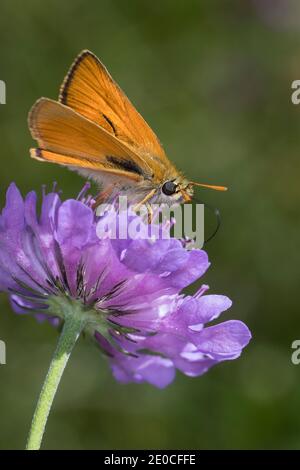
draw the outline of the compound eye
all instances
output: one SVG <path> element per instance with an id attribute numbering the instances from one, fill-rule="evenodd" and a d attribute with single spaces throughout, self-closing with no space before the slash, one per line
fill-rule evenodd
<path id="1" fill-rule="evenodd" d="M 175 193 L 177 189 L 177 185 L 172 181 L 168 181 L 164 183 L 162 187 L 162 192 L 166 195 L 171 195 Z"/>

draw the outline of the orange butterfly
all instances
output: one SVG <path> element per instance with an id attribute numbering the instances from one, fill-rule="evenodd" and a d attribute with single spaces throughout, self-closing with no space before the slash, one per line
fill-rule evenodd
<path id="1" fill-rule="evenodd" d="M 127 195 L 130 203 L 146 204 L 150 202 L 171 204 L 175 202 L 190 201 L 193 194 L 194 185 L 225 191 L 228 188 L 189 182 L 168 159 L 157 137 L 113 79 L 98 58 L 88 50 L 84 50 L 77 57 L 64 80 L 61 87 L 58 101 L 42 98 L 35 103 L 29 114 L 29 126 L 32 136 L 38 142 L 38 147 L 30 150 L 31 157 L 41 161 L 53 162 L 65 166 L 101 183 L 104 191 L 99 199 L 108 198 L 121 191 Z"/>

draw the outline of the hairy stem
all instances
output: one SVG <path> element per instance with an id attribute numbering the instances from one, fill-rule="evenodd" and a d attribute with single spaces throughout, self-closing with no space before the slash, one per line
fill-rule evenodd
<path id="1" fill-rule="evenodd" d="M 74 311 L 66 316 L 63 328 L 46 377 L 39 397 L 33 418 L 28 438 L 26 449 L 29 450 L 39 450 L 40 448 L 47 421 L 55 395 L 57 391 L 61 378 L 74 346 L 85 324 L 81 315 L 75 314 L 78 313 Z"/>

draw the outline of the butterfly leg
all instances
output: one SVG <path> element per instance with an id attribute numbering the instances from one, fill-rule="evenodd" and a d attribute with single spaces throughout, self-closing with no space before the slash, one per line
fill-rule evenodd
<path id="1" fill-rule="evenodd" d="M 149 202 L 148 202 L 156 192 L 156 189 L 152 189 L 138 204 L 136 204 L 133 209 L 136 213 L 141 207 L 141 206 L 145 205 L 147 210 L 147 216 L 148 224 L 151 224 L 153 219 L 153 211 L 151 206 Z"/>
<path id="2" fill-rule="evenodd" d="M 146 203 L 146 207 L 148 212 L 147 216 L 148 224 L 150 225 L 152 223 L 153 219 L 153 211 L 152 206 L 148 203 Z"/>
<path id="3" fill-rule="evenodd" d="M 156 191 L 156 189 L 154 189 L 150 191 L 139 203 L 135 205 L 133 209 L 134 211 L 138 211 L 142 205 L 149 205 L 148 200 L 152 198 Z"/>

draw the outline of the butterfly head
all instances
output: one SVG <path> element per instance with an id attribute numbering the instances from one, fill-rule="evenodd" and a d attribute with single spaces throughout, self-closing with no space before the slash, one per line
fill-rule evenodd
<path id="1" fill-rule="evenodd" d="M 161 187 L 161 191 L 163 198 L 173 202 L 190 202 L 192 198 L 193 194 L 193 189 L 189 182 L 185 179 L 181 177 L 172 179 L 168 179 L 163 183 Z"/>
<path id="2" fill-rule="evenodd" d="M 195 182 L 191 182 L 180 176 L 173 179 L 169 179 L 164 182 L 161 187 L 161 192 L 164 198 L 167 198 L 173 202 L 191 202 L 194 192 L 194 186 L 198 186 L 226 192 L 227 188 L 222 186 L 217 186 L 197 183 Z"/>

